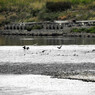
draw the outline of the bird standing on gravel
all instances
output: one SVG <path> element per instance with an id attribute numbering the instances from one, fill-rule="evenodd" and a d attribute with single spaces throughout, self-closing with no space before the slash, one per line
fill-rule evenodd
<path id="1" fill-rule="evenodd" d="M 62 45 L 56 48 L 60 49 L 62 48 Z"/>
<path id="2" fill-rule="evenodd" d="M 43 50 L 42 53 L 43 53 L 47 50 Z"/>
<path id="3" fill-rule="evenodd" d="M 28 50 L 29 48 L 30 47 L 25 48 Z"/>
<path id="4" fill-rule="evenodd" d="M 24 51 L 26 48 L 26 46 L 23 46 Z"/>
<path id="5" fill-rule="evenodd" d="M 24 51 L 26 48 L 28 51 L 29 47 L 23 46 Z"/>

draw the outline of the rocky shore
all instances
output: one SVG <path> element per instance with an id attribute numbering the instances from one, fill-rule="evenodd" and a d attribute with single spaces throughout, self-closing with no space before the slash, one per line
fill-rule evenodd
<path id="1" fill-rule="evenodd" d="M 25 63 L 21 64 L 16 63 L 14 64 L 7 64 L 9 63 L 1 65 L 0 66 L 0 74 L 30 74 L 43 75 L 47 75 L 52 77 L 53 78 L 65 79 L 80 80 L 87 82 L 95 82 L 95 66 L 94 62 L 92 65 L 92 63 L 76 64 L 29 64 Z"/>

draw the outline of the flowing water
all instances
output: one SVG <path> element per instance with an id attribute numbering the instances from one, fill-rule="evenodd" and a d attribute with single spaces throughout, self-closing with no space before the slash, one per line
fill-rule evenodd
<path id="1" fill-rule="evenodd" d="M 67 45 L 76 45 L 74 44 L 79 45 L 90 45 L 95 44 L 95 38 L 81 37 L 70 37 L 56 36 L 41 36 L 43 37 L 39 36 L 33 36 L 35 37 L 31 36 L 11 36 L 5 35 L 7 36 L 0 36 L 0 45 L 6 45 L 4 46 L 9 45 L 31 45 L 35 44 L 42 45 L 62 45 L 60 44 Z"/>

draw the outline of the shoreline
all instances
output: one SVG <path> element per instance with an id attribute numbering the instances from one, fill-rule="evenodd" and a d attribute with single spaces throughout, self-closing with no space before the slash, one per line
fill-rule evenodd
<path id="1" fill-rule="evenodd" d="M 19 36 L 17 35 L 22 36 L 58 36 L 71 37 L 89 37 L 87 38 L 91 37 L 94 38 L 95 37 L 95 33 L 67 33 L 57 32 L 45 33 L 47 32 L 40 33 L 42 32 L 38 33 L 30 32 L 21 33 L 23 32 L 16 33 L 12 32 L 14 33 L 5 32 L 0 34 L 1 35 L 15 35 Z"/>
<path id="2" fill-rule="evenodd" d="M 15 35 L 19 36 L 17 35 L 22 36 L 57 36 L 70 37 L 89 37 L 87 38 L 91 37 L 94 38 L 95 37 L 95 33 L 49 33 L 51 34 L 45 33 L 4 33 L 0 34 L 1 35 Z"/>

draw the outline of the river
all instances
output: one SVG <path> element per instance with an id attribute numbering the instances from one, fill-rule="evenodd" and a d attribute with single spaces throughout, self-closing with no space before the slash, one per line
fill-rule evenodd
<path id="1" fill-rule="evenodd" d="M 6 35 L 1 36 L 0 34 L 0 45 L 2 46 L 6 45 L 4 46 L 9 45 L 13 45 L 11 46 L 16 45 L 31 45 L 35 44 L 42 45 L 62 45 L 60 44 L 67 45 L 91 45 L 95 44 L 95 38 L 83 37 L 70 37 L 56 36 L 41 36 L 43 37 L 39 36 L 10 36 L 8 35 L 4 36 Z"/>

